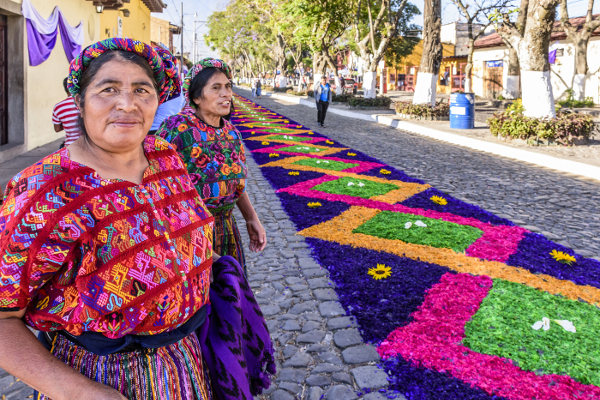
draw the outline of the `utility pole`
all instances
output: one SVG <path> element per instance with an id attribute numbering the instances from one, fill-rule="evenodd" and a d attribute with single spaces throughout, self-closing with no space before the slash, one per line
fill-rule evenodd
<path id="1" fill-rule="evenodd" d="M 184 70 L 184 57 L 183 53 L 184 33 L 184 21 L 183 16 L 184 18 L 183 5 L 183 0 L 181 3 L 181 41 L 180 58 L 181 62 L 179 74 L 183 74 Z"/>
<path id="2" fill-rule="evenodd" d="M 198 21 L 194 20 L 194 34 L 193 39 L 194 37 L 193 50 L 193 63 L 197 63 L 197 37 L 196 26 Z M 197 15 L 198 14 L 195 14 L 195 18 Z"/>

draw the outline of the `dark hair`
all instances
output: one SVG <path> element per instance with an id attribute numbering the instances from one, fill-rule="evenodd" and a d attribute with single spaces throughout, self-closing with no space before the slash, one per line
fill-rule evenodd
<path id="1" fill-rule="evenodd" d="M 85 95 L 89 86 L 100 69 L 108 62 L 116 59 L 121 61 L 128 62 L 138 65 L 146 72 L 152 83 L 156 91 L 158 97 L 159 88 L 155 78 L 154 73 L 148 61 L 139 55 L 135 53 L 123 50 L 112 50 L 105 53 L 94 59 L 83 73 L 80 81 L 79 104 L 80 112 L 84 112 L 85 102 Z M 82 114 L 80 114 L 78 121 L 82 136 L 87 140 L 89 139 L 83 119 Z"/>
<path id="2" fill-rule="evenodd" d="M 68 89 L 68 77 L 63 80 L 63 86 L 65 91 L 68 96 L 70 96 L 71 95 Z"/>
<path id="3" fill-rule="evenodd" d="M 189 92 L 189 99 L 190 103 L 193 103 L 193 99 L 203 97 L 203 91 L 212 77 L 217 73 L 221 73 L 226 76 L 225 72 L 218 68 L 204 68 L 195 76 L 190 85 Z M 230 113 L 222 118 L 227 119 L 225 120 L 230 120 L 232 114 L 234 110 L 233 100 L 230 107 Z"/>

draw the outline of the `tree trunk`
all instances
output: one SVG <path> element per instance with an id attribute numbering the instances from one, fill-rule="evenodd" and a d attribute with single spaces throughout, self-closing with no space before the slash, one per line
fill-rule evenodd
<path id="1" fill-rule="evenodd" d="M 474 44 L 475 40 L 471 37 L 469 40 L 469 51 L 464 73 L 465 73 L 465 78 L 464 93 L 473 93 L 472 84 L 471 73 L 473 66 L 473 62 Z M 471 29 L 471 27 L 468 28 Z M 472 37 L 472 32 L 471 35 Z"/>
<path id="2" fill-rule="evenodd" d="M 515 99 L 519 98 L 520 94 L 519 87 L 519 73 L 520 67 L 519 62 L 518 55 L 517 51 L 513 48 L 509 46 L 509 57 L 507 79 L 507 85 L 506 85 L 504 97 L 508 99 Z"/>
<path id="3" fill-rule="evenodd" d="M 436 87 L 443 54 L 443 49 L 440 36 L 441 30 L 441 0 L 425 0 L 424 13 L 423 46 L 423 50 L 420 67 L 417 77 L 417 83 L 413 100 L 413 104 L 419 104 L 426 103 L 435 106 L 436 96 Z"/>
<path id="4" fill-rule="evenodd" d="M 362 87 L 364 95 L 363 94 L 364 98 L 376 98 L 376 79 L 377 71 L 364 71 L 363 76 L 363 83 Z"/>
<path id="5" fill-rule="evenodd" d="M 585 83 L 587 75 L 588 69 L 587 56 L 587 52 L 588 42 L 589 38 L 581 37 L 580 40 L 575 43 L 575 50 L 576 74 L 574 78 L 573 85 L 573 98 L 580 101 L 583 101 L 585 97 Z"/>
<path id="6" fill-rule="evenodd" d="M 556 114 L 553 93 L 550 76 L 550 65 L 548 59 L 548 53 L 551 31 L 555 17 L 555 9 L 558 4 L 559 0 L 536 0 L 531 5 L 528 12 L 526 28 L 523 37 L 518 43 L 518 52 L 521 71 L 524 114 L 529 117 L 542 118 L 554 118 Z"/>

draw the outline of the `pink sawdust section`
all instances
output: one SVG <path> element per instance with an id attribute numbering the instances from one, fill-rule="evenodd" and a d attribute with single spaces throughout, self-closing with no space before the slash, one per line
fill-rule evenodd
<path id="1" fill-rule="evenodd" d="M 293 152 L 281 150 L 283 148 L 288 147 L 305 144 L 306 143 L 298 143 L 294 144 L 286 144 L 276 145 L 260 149 L 253 150 L 252 152 L 261 153 L 271 153 L 276 152 L 281 154 L 296 155 L 305 156 L 309 156 L 309 154 L 305 153 L 297 152 Z M 310 152 L 310 157 L 315 154 L 311 153 Z M 319 149 L 324 151 L 327 149 Z M 343 149 L 339 148 L 340 152 Z M 336 147 L 331 149 L 337 149 Z"/>
<path id="2" fill-rule="evenodd" d="M 322 137 L 303 136 L 299 135 L 294 135 L 282 133 L 267 133 L 269 134 L 263 137 L 258 137 L 262 140 L 267 141 L 271 140 L 268 136 L 275 136 L 281 136 L 288 135 L 292 136 L 296 138 L 305 138 L 311 140 L 305 141 L 300 141 L 288 144 L 282 144 L 285 146 L 290 146 L 306 144 L 311 143 L 315 143 L 328 141 L 329 139 Z M 267 150 L 271 148 L 266 148 L 264 149 L 258 149 L 261 150 Z M 263 151 L 253 150 L 259 152 L 265 152 Z"/>
<path id="3" fill-rule="evenodd" d="M 474 219 L 436 211 L 417 208 L 412 208 L 399 204 L 389 204 L 384 202 L 346 195 L 332 194 L 316 190 L 311 190 L 314 186 L 340 178 L 335 176 L 324 176 L 315 179 L 303 182 L 278 190 L 277 192 L 284 192 L 305 197 L 322 199 L 330 201 L 340 201 L 351 205 L 416 215 L 474 227 L 483 231 L 483 235 L 467 248 L 466 254 L 472 257 L 493 261 L 506 262 L 510 256 L 516 252 L 520 241 L 528 230 L 517 226 L 496 226 Z"/>
<path id="4" fill-rule="evenodd" d="M 482 301 L 492 287 L 492 279 L 486 276 L 472 276 L 468 274 L 455 274 L 447 273 L 441 278 L 440 282 L 427 291 L 426 298 L 418 310 L 412 314 L 413 322 L 406 326 L 395 330 L 378 347 L 379 354 L 384 358 L 400 356 L 417 365 L 443 372 L 482 389 L 488 393 L 514 400 L 549 399 L 556 400 L 581 399 L 600 399 L 600 388 L 592 385 L 584 385 L 567 376 L 555 375 L 537 375 L 530 371 L 525 371 L 513 364 L 511 360 L 496 356 L 477 353 L 460 344 L 465 336 L 464 328 L 466 323 L 478 310 Z"/>

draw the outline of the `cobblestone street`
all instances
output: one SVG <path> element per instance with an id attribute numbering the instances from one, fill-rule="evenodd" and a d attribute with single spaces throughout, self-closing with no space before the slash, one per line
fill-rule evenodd
<path id="1" fill-rule="evenodd" d="M 543 233 L 547 238 L 573 249 L 584 256 L 596 258 L 600 257 L 600 201 L 597 195 L 599 183 L 595 181 L 456 146 L 370 122 L 347 118 L 329 113 L 326 119 L 326 128 L 320 128 L 316 123 L 316 109 L 264 97 L 253 101 L 283 114 L 350 147 L 375 157 L 457 198 L 479 206 L 501 217 L 507 218 L 531 231 Z M 241 96 L 249 96 L 247 91 L 238 91 Z"/>

